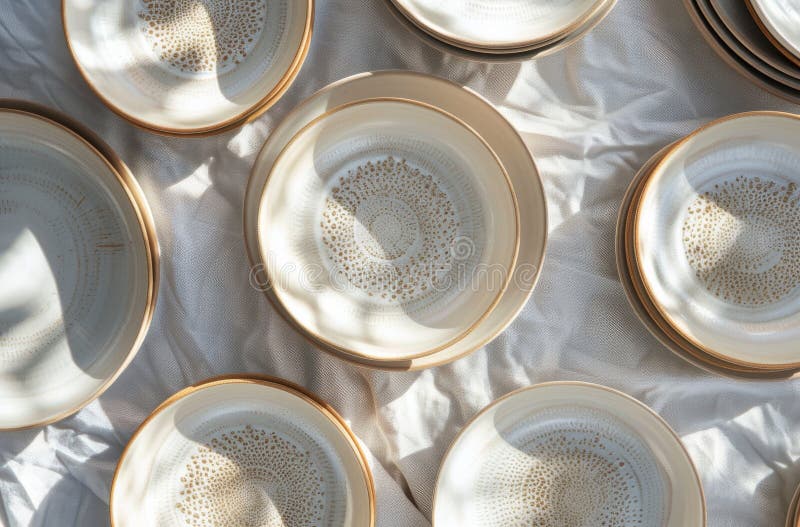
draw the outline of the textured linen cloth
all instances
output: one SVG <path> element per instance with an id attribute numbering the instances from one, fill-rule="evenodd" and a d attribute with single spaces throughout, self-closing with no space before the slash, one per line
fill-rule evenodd
<path id="1" fill-rule="evenodd" d="M 436 473 L 446 448 L 468 419 L 494 399 L 514 389 L 547 380 L 584 380 L 615 387 L 645 402 L 667 419 L 683 439 L 698 467 L 706 491 L 710 527 L 782 526 L 792 491 L 800 481 L 800 383 L 746 383 L 711 376 L 677 358 L 652 339 L 630 310 L 617 277 L 614 260 L 615 215 L 625 188 L 638 168 L 657 150 L 716 117 L 751 109 L 799 109 L 764 93 L 726 66 L 696 32 L 680 0 L 621 0 L 610 16 L 583 40 L 556 55 L 521 64 L 485 65 L 446 56 L 426 46 L 397 23 L 381 0 L 318 0 L 314 37 L 308 60 L 294 85 L 278 105 L 253 124 L 221 136 L 193 140 L 161 137 L 135 128 L 103 106 L 80 77 L 65 46 L 58 0 L 0 0 L 0 96 L 32 99 L 64 111 L 96 130 L 127 162 L 144 189 L 155 216 L 162 250 L 162 279 L 158 306 L 149 335 L 134 362 L 104 395 L 75 416 L 43 429 L 0 435 L 0 523 L 11 526 L 107 526 L 109 486 L 118 456 L 138 424 L 166 397 L 189 384 L 220 373 L 253 372 L 274 375 L 302 384 L 331 403 L 348 421 L 368 451 L 377 486 L 379 527 L 428 527 Z M 273 311 L 262 294 L 250 287 L 241 225 L 243 194 L 254 157 L 277 122 L 296 104 L 330 82 L 363 71 L 391 68 L 428 72 L 471 87 L 491 100 L 518 127 L 540 166 L 550 206 L 550 240 L 544 270 L 535 293 L 517 321 L 488 347 L 451 365 L 417 373 L 383 373 L 359 369 L 309 346 Z"/>

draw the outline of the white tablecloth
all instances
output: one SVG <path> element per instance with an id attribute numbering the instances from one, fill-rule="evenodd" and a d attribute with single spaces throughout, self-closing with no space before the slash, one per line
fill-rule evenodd
<path id="1" fill-rule="evenodd" d="M 615 216 L 622 194 L 637 168 L 656 150 L 713 118 L 749 109 L 799 109 L 765 94 L 728 68 L 699 36 L 679 0 L 621 0 L 609 18 L 579 44 L 548 58 L 516 65 L 481 65 L 435 53 L 397 24 L 380 0 L 319 0 L 311 54 L 295 84 L 280 103 L 254 124 L 223 136 L 196 140 L 163 138 L 134 128 L 104 107 L 81 79 L 64 44 L 58 0 L 0 0 L 0 96 L 31 99 L 63 110 L 94 128 L 117 150 L 141 182 L 157 219 L 163 264 L 159 303 L 149 336 L 132 365 L 102 397 L 75 416 L 44 429 L 0 435 L 0 523 L 12 526 L 107 526 L 109 486 L 117 458 L 134 429 L 157 404 L 182 387 L 213 375 L 244 371 L 275 375 L 300 383 L 328 400 L 349 422 L 366 447 L 376 476 L 380 527 L 428 526 L 437 467 L 449 443 L 468 419 L 492 400 L 520 386 L 551 380 L 585 380 L 606 384 L 637 397 L 662 414 L 683 438 L 700 471 L 707 495 L 710 527 L 782 526 L 791 493 L 800 480 L 800 392 L 800 383 L 744 383 L 708 376 L 662 348 L 633 316 L 618 281 L 613 257 Z M 308 346 L 270 307 L 261 293 L 250 288 L 241 224 L 243 194 L 253 158 L 273 127 L 294 105 L 328 83 L 364 70 L 399 68 L 433 73 L 469 86 L 488 97 L 519 128 L 540 165 L 550 205 L 550 244 L 543 274 L 531 301 L 514 325 L 487 348 L 452 365 L 419 373 L 379 373 L 358 369 Z"/>

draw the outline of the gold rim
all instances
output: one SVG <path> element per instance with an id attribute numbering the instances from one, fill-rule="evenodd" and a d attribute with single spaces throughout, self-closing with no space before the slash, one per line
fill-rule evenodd
<path id="1" fill-rule="evenodd" d="M 121 468 L 134 442 L 149 423 L 168 407 L 182 399 L 204 389 L 227 384 L 251 384 L 260 385 L 281 390 L 296 396 L 314 407 L 329 419 L 341 433 L 353 450 L 361 468 L 368 494 L 369 506 L 369 527 L 374 527 L 376 519 L 375 488 L 373 477 L 363 450 L 359 444 L 356 436 L 338 412 L 317 395 L 301 386 L 286 380 L 275 377 L 251 374 L 235 374 L 214 377 L 190 386 L 177 392 L 168 398 L 154 409 L 136 429 L 123 450 L 118 461 L 112 480 L 109 495 L 109 514 L 111 526 L 115 527 L 114 516 L 114 502 L 115 490 Z"/>
<path id="2" fill-rule="evenodd" d="M 595 0 L 594 4 L 579 18 L 560 30 L 553 31 L 540 37 L 510 44 L 497 42 L 480 42 L 459 38 L 454 34 L 449 34 L 426 25 L 407 9 L 397 0 L 390 0 L 400 13 L 421 30 L 427 34 L 452 46 L 459 47 L 463 44 L 467 46 L 485 51 L 488 49 L 513 51 L 533 47 L 544 42 L 568 35 L 581 27 L 594 15 L 601 11 L 608 0 Z"/>
<path id="3" fill-rule="evenodd" d="M 139 230 L 143 239 L 147 268 L 147 285 L 146 302 L 139 331 L 127 356 L 117 370 L 86 400 L 80 404 L 53 417 L 31 424 L 18 427 L 0 428 L 0 431 L 21 431 L 48 425 L 73 415 L 98 398 L 109 388 L 130 364 L 140 348 L 152 321 L 157 301 L 160 272 L 160 253 L 152 214 L 141 189 L 126 165 L 111 148 L 90 130 L 70 117 L 56 110 L 28 101 L 16 99 L 0 99 L 0 112 L 12 112 L 26 115 L 42 120 L 67 132 L 79 140 L 101 159 L 116 177 L 126 195 L 137 217 Z"/>
<path id="4" fill-rule="evenodd" d="M 471 354 L 487 345 L 504 332 L 517 317 L 528 303 L 542 272 L 548 243 L 549 222 L 547 201 L 545 195 L 541 174 L 531 153 L 518 131 L 485 97 L 466 87 L 458 85 L 448 80 L 422 73 L 405 70 L 380 70 L 357 74 L 334 82 L 320 89 L 313 95 L 291 110 L 277 128 L 297 117 L 305 111 L 308 104 L 336 89 L 343 88 L 352 82 L 371 77 L 403 74 L 405 76 L 436 81 L 454 89 L 465 91 L 506 123 L 509 131 L 519 140 L 520 153 L 525 155 L 532 168 L 542 196 L 541 205 L 543 209 L 542 221 L 543 239 L 539 252 L 541 256 L 536 264 L 536 271 L 525 298 L 498 330 L 488 335 L 477 343 L 457 355 L 426 364 L 414 364 L 411 360 L 392 363 L 383 363 L 367 362 L 328 347 L 305 334 L 281 308 L 280 304 L 275 300 L 268 289 L 264 289 L 264 294 L 269 303 L 288 324 L 293 327 L 306 342 L 335 357 L 346 361 L 356 366 L 377 371 L 417 371 L 437 367 L 454 362 Z M 256 257 L 251 251 L 247 232 L 248 220 L 247 213 L 248 209 L 247 205 L 251 192 L 256 190 L 249 185 L 255 176 L 255 165 L 245 192 L 243 211 L 243 231 L 246 251 L 251 269 L 257 264 Z M 270 145 L 268 140 L 257 157 Z M 387 1 L 387 6 L 391 9 L 391 4 Z"/>
<path id="5" fill-rule="evenodd" d="M 371 355 L 339 345 L 312 331 L 295 318 L 285 304 L 279 292 L 274 288 L 270 287 L 275 299 L 281 306 L 281 310 L 287 314 L 302 331 L 327 346 L 349 355 L 369 360 L 392 362 L 403 362 L 429 356 L 449 347 L 467 336 L 492 313 L 510 284 L 517 261 L 521 237 L 521 228 L 519 208 L 516 194 L 504 165 L 491 146 L 474 128 L 452 114 L 432 105 L 415 100 L 392 97 L 380 97 L 361 100 L 339 106 L 320 115 L 308 123 L 294 135 L 277 156 L 264 183 L 257 217 L 261 218 L 264 208 L 264 198 L 276 166 L 296 140 L 312 127 L 334 114 L 349 108 L 377 102 L 395 102 L 417 106 L 437 112 L 458 124 L 479 140 L 493 157 L 503 176 L 511 196 L 514 209 L 515 223 L 515 237 L 512 258 L 502 286 L 485 312 L 459 335 L 446 343 L 432 349 L 398 358 L 385 358 Z M 259 256 L 264 262 L 267 243 L 258 228 Z M 264 265 L 265 276 L 269 283 L 274 283 L 268 267 Z"/>
<path id="6" fill-rule="evenodd" d="M 731 115 L 715 120 L 699 128 L 684 138 L 674 143 L 664 156 L 655 163 L 648 176 L 643 182 L 637 201 L 632 209 L 633 217 L 632 233 L 634 244 L 638 245 L 640 237 L 639 226 L 641 219 L 641 197 L 648 193 L 652 182 L 652 174 L 662 170 L 672 159 L 676 151 L 701 134 L 712 128 L 724 123 L 742 118 L 754 116 L 769 116 L 785 118 L 800 121 L 800 116 L 784 112 L 770 111 L 753 111 Z M 769 371 L 786 371 L 800 368 L 800 362 L 781 364 L 767 364 L 755 363 L 729 357 L 714 350 L 681 331 L 670 315 L 655 299 L 651 284 L 642 267 L 641 261 L 637 258 L 633 258 L 637 275 L 641 280 L 645 290 L 644 294 L 650 299 L 662 318 L 668 323 L 673 330 L 694 347 L 725 362 L 735 365 Z M 637 247 L 634 245 L 634 255 Z"/>
<path id="7" fill-rule="evenodd" d="M 745 0 L 745 4 L 752 17 L 763 34 L 776 49 L 793 63 L 800 66 L 800 59 L 796 56 L 779 41 L 769 29 L 751 0 Z"/>
<path id="8" fill-rule="evenodd" d="M 784 372 L 752 369 L 732 370 L 730 366 L 735 366 L 703 353 L 693 348 L 678 335 L 659 317 L 658 313 L 646 297 L 642 297 L 642 287 L 635 275 L 631 258 L 630 223 L 631 211 L 642 182 L 653 165 L 670 147 L 665 147 L 646 163 L 632 181 L 624 197 L 618 214 L 615 240 L 616 250 L 616 259 L 618 274 L 628 301 L 637 317 L 645 327 L 662 345 L 682 359 L 699 368 L 710 373 L 738 380 L 752 380 L 780 381 L 798 377 L 798 372 L 794 370 Z"/>
<path id="9" fill-rule="evenodd" d="M 299 73 L 308 54 L 312 38 L 315 9 L 314 0 L 307 0 L 307 11 L 303 37 L 291 64 L 276 85 L 262 99 L 246 110 L 237 115 L 216 124 L 193 128 L 174 128 L 162 126 L 144 121 L 132 115 L 113 103 L 99 91 L 91 80 L 89 75 L 80 62 L 72 46 L 69 31 L 66 20 L 66 0 L 61 0 L 61 15 L 66 44 L 75 65 L 80 74 L 91 90 L 108 108 L 128 122 L 142 129 L 161 135 L 183 137 L 203 137 L 220 134 L 239 127 L 254 120 L 262 115 L 274 105 L 291 86 Z"/>
<path id="10" fill-rule="evenodd" d="M 716 36 L 708 26 L 708 24 L 699 12 L 694 0 L 682 0 L 694 24 L 704 39 L 718 56 L 730 67 L 756 85 L 773 95 L 795 104 L 800 104 L 800 93 L 788 87 L 784 90 L 773 84 L 772 82 L 778 82 L 757 71 L 753 70 L 751 66 L 737 57 L 731 55 L 724 44 L 717 40 Z"/>
<path id="11" fill-rule="evenodd" d="M 707 514 L 706 501 L 702 482 L 695 464 L 693 460 L 681 439 L 664 418 L 647 405 L 635 398 L 621 391 L 602 385 L 579 381 L 555 381 L 541 383 L 517 389 L 497 399 L 481 410 L 466 423 L 451 443 L 444 455 L 436 479 L 432 507 L 432 527 L 436 526 L 436 503 L 438 495 L 439 483 L 443 469 L 449 457 L 457 444 L 475 422 L 491 410 L 506 400 L 523 393 L 553 386 L 576 386 L 602 390 L 621 397 L 645 410 L 659 421 L 677 442 L 691 468 L 700 492 L 700 499 L 703 515 L 703 527 L 707 525 Z"/>

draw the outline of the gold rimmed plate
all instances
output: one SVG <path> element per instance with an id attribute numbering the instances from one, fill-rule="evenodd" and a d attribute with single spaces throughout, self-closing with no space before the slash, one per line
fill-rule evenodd
<path id="1" fill-rule="evenodd" d="M 767 91 L 773 94 L 796 104 L 800 104 L 800 92 L 775 80 L 759 71 L 735 54 L 728 46 L 716 33 L 704 16 L 696 0 L 684 0 L 684 4 L 699 32 L 721 59 L 740 74 Z"/>
<path id="2" fill-rule="evenodd" d="M 41 425 L 66 417 L 100 396 L 132 360 L 146 333 L 154 312 L 158 282 L 158 247 L 151 215 L 140 189 L 120 159 L 92 133 L 60 113 L 25 101 L 0 100 L 0 160 L 0 217 L 0 366 L 2 370 L 0 428 L 15 429 Z"/>
<path id="3" fill-rule="evenodd" d="M 721 21 L 735 38 L 752 54 L 785 74 L 795 78 L 800 78 L 800 65 L 790 60 L 775 47 L 765 35 L 754 20 L 746 3 L 739 0 L 710 0 L 710 5 L 716 13 Z"/>
<path id="4" fill-rule="evenodd" d="M 223 132 L 255 118 L 278 100 L 297 75 L 308 52 L 313 24 L 314 1 L 263 0 L 255 2 L 237 2 L 230 0 L 206 0 L 199 2 L 181 2 L 177 0 L 137 0 L 131 3 L 112 0 L 62 0 L 62 11 L 66 40 L 79 70 L 89 85 L 110 108 L 132 123 L 158 133 L 193 136 Z"/>
<path id="5" fill-rule="evenodd" d="M 123 452 L 114 475 L 110 495 L 110 516 L 113 527 L 124 527 L 141 525 L 215 527 L 230 525 L 282 526 L 287 525 L 317 525 L 323 527 L 373 527 L 375 523 L 375 491 L 370 469 L 357 440 L 344 421 L 333 409 L 303 388 L 279 379 L 246 375 L 215 378 L 182 390 L 165 401 L 140 425 Z"/>
<path id="6" fill-rule="evenodd" d="M 616 390 L 593 384 L 574 382 L 553 382 L 521 389 L 499 399 L 483 410 L 465 426 L 446 453 L 437 479 L 433 508 L 433 524 L 437 527 L 497 527 L 509 525 L 620 525 L 637 524 L 669 527 L 706 526 L 706 508 L 702 486 L 695 467 L 680 439 L 664 420 L 644 404 Z"/>
<path id="7" fill-rule="evenodd" d="M 433 37 L 455 46 L 475 50 L 524 50 L 567 35 L 577 30 L 602 9 L 607 0 L 580 0 L 567 3 L 549 0 L 504 0 L 499 4 L 488 4 L 464 1 L 442 3 L 435 0 L 391 0 L 399 11 L 420 29 Z"/>
<path id="8" fill-rule="evenodd" d="M 344 105 L 322 115 L 297 132 L 276 159 L 263 190 L 258 219 L 260 257 L 276 298 L 304 331 L 334 347 L 368 359 L 395 362 L 430 355 L 461 339 L 491 312 L 508 286 L 519 248 L 519 212 L 516 197 L 504 166 L 489 145 L 460 119 L 434 106 L 408 99 L 375 98 Z"/>
<path id="9" fill-rule="evenodd" d="M 393 97 L 418 101 L 438 107 L 451 113 L 469 125 L 489 143 L 503 162 L 520 204 L 520 223 L 521 233 L 518 261 L 512 275 L 512 280 L 494 310 L 466 336 L 455 344 L 426 357 L 402 361 L 375 361 L 349 355 L 301 331 L 315 345 L 342 358 L 370 367 L 391 370 L 417 370 L 436 366 L 455 360 L 476 350 L 490 341 L 511 323 L 527 301 L 537 281 L 543 260 L 547 234 L 546 200 L 536 166 L 526 146 L 514 128 L 492 105 L 473 92 L 442 79 L 418 73 L 398 71 L 384 71 L 361 74 L 338 82 L 322 90 L 295 109 L 275 130 L 256 159 L 246 193 L 244 211 L 244 226 L 247 251 L 253 267 L 251 276 L 254 287 L 262 289 L 275 308 L 289 321 L 293 321 L 277 301 L 264 274 L 258 246 L 257 218 L 260 199 L 267 177 L 278 155 L 296 133 L 314 119 L 335 108 L 365 99 L 380 97 Z"/>
<path id="10" fill-rule="evenodd" d="M 642 184 L 649 174 L 650 169 L 663 157 L 670 147 L 665 147 L 650 159 L 633 179 L 623 199 L 617 220 L 616 235 L 616 260 L 619 277 L 628 301 L 637 317 L 654 337 L 665 347 L 675 354 L 693 365 L 706 371 L 720 376 L 743 380 L 783 380 L 796 377 L 799 370 L 776 371 L 762 370 L 742 366 L 723 361 L 698 349 L 671 328 L 662 317 L 647 295 L 643 283 L 637 274 L 632 235 L 632 213 L 641 190 Z"/>
<path id="11" fill-rule="evenodd" d="M 597 26 L 611 12 L 617 0 L 612 0 L 606 3 L 603 8 L 573 32 L 561 37 L 552 39 L 534 46 L 520 49 L 496 50 L 489 51 L 455 45 L 433 37 L 418 27 L 401 13 L 391 0 L 384 0 L 387 8 L 397 21 L 416 37 L 427 45 L 441 52 L 468 60 L 482 63 L 489 62 L 503 63 L 524 61 L 546 56 L 562 50 L 582 38 Z"/>
<path id="12" fill-rule="evenodd" d="M 757 55 L 746 42 L 739 40 L 736 35 L 729 30 L 712 4 L 710 0 L 696 0 L 700 11 L 719 39 L 724 42 L 728 49 L 743 61 L 759 72 L 779 83 L 800 92 L 800 70 L 796 70 L 793 74 L 788 74 L 776 67 L 770 62 L 764 60 Z M 782 64 L 783 68 L 788 68 L 787 64 Z M 773 61 L 778 58 L 773 56 Z"/>

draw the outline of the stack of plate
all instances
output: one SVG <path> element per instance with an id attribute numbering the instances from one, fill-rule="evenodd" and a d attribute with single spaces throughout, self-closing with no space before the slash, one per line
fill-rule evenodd
<path id="1" fill-rule="evenodd" d="M 800 487 L 798 487 L 795 492 L 791 501 L 786 520 L 785 527 L 800 527 Z"/>
<path id="2" fill-rule="evenodd" d="M 515 392 L 496 401 L 475 417 L 456 439 L 445 456 L 436 485 L 433 508 L 433 524 L 437 527 L 498 527 L 530 525 L 573 526 L 632 525 L 672 527 L 701 527 L 706 525 L 706 510 L 702 486 L 693 463 L 680 440 L 667 423 L 648 407 L 624 394 L 602 386 L 582 383 L 561 382 L 538 385 Z"/>
<path id="3" fill-rule="evenodd" d="M 547 0 L 498 0 L 478 2 L 465 0 L 456 0 L 445 2 L 438 0 L 386 0 L 390 8 L 400 21 L 430 45 L 445 51 L 480 61 L 511 61 L 543 56 L 562 49 L 581 38 L 606 17 L 617 0 L 573 0 L 566 2 Z"/>
<path id="4" fill-rule="evenodd" d="M 442 79 L 406 72 L 381 72 L 358 75 L 329 86 L 298 107 L 273 133 L 255 163 L 244 205 L 244 228 L 254 284 L 263 289 L 278 311 L 315 345 L 340 357 L 368 366 L 385 369 L 421 369 L 452 361 L 485 345 L 510 324 L 530 296 L 542 265 L 547 232 L 547 213 L 542 185 L 530 154 L 516 131 L 489 103 L 472 92 Z"/>
<path id="5" fill-rule="evenodd" d="M 687 7 L 696 25 L 704 37 L 724 60 L 742 74 L 771 92 L 796 103 L 800 103 L 800 4 L 789 0 L 684 0 Z"/>
<path id="6" fill-rule="evenodd" d="M 800 116 L 774 112 L 751 112 L 715 121 L 655 155 L 634 179 L 620 209 L 617 231 L 617 260 L 620 277 L 632 306 L 646 326 L 664 345 L 690 362 L 715 373 L 739 378 L 778 379 L 794 377 L 800 370 L 800 240 Z"/>
<path id="7" fill-rule="evenodd" d="M 130 172 L 113 151 L 93 134 L 64 115 L 34 104 L 20 101 L 0 100 L 0 429 L 18 429 L 46 424 L 70 415 L 99 396 L 128 365 L 143 340 L 154 311 L 157 291 L 159 254 L 153 222 L 145 198 Z"/>
<path id="8" fill-rule="evenodd" d="M 301 388 L 281 380 L 249 377 L 228 377 L 210 380 L 177 393 L 157 408 L 136 431 L 120 458 L 112 483 L 110 498 L 111 526 L 130 527 L 143 525 L 208 527 L 310 525 L 322 527 L 373 527 L 375 522 L 375 500 L 373 480 L 367 461 L 355 437 L 340 416 L 329 406 Z"/>
<path id="9" fill-rule="evenodd" d="M 111 109 L 132 123 L 158 133 L 187 136 L 200 136 L 229 130 L 255 119 L 275 103 L 290 86 L 299 72 L 310 47 L 314 8 L 314 0 L 266 0 L 262 1 L 206 0 L 191 2 L 179 0 L 62 0 L 62 13 L 67 42 L 78 68 L 88 84 Z"/>

